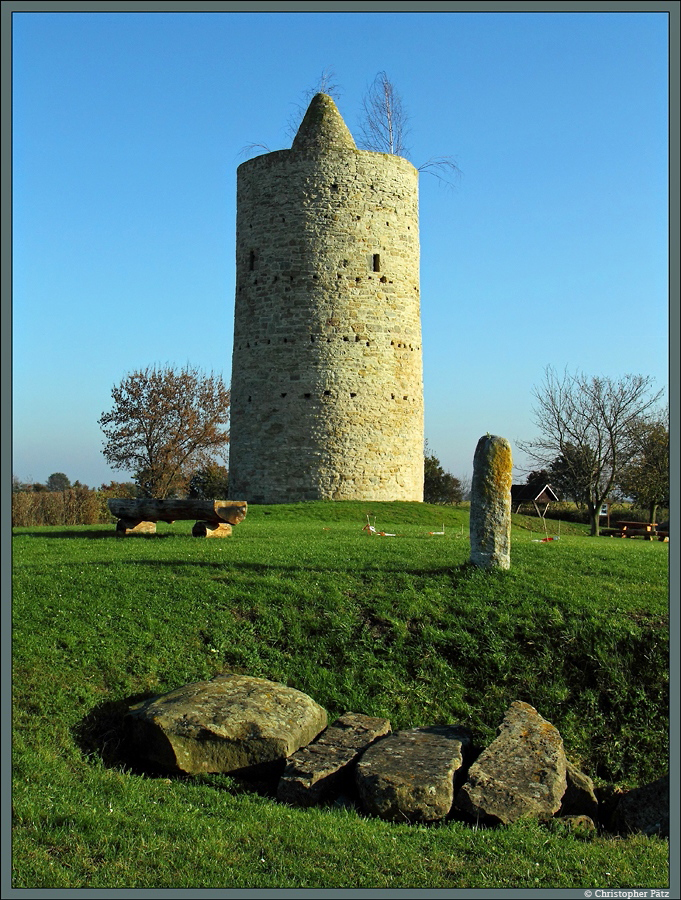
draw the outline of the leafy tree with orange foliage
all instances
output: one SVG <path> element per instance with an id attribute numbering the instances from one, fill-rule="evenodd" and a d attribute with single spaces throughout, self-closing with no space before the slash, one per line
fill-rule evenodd
<path id="1" fill-rule="evenodd" d="M 161 499 L 178 495 L 185 491 L 192 474 L 197 468 L 209 465 L 219 458 L 225 458 L 229 440 L 228 428 L 230 401 L 230 390 L 216 374 L 203 375 L 197 368 L 187 366 L 179 370 L 166 366 L 152 367 L 130 373 L 112 390 L 113 408 L 98 419 L 105 437 L 103 453 L 110 466 L 131 472 L 142 496 Z"/>

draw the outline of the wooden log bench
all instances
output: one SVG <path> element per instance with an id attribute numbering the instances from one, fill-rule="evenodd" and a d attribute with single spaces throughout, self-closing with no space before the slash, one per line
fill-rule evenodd
<path id="1" fill-rule="evenodd" d="M 247 501 L 178 499 L 111 499 L 107 501 L 110 512 L 119 519 L 115 530 L 117 535 L 142 534 L 152 534 L 156 532 L 157 521 L 172 523 L 177 520 L 196 520 L 192 530 L 192 535 L 202 537 L 226 537 L 231 535 L 233 525 L 239 524 L 245 518 L 247 511 Z"/>

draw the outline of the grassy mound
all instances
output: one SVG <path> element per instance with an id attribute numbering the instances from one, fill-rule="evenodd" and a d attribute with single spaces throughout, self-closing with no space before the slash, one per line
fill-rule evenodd
<path id="1" fill-rule="evenodd" d="M 14 546 L 15 887 L 103 887 L 593 887 L 601 857 L 617 883 L 652 887 L 666 884 L 666 844 L 651 839 L 595 840 L 581 846 L 575 838 L 528 823 L 506 830 L 473 834 L 454 823 L 428 829 L 403 829 L 340 810 L 296 811 L 243 791 L 227 776 L 172 781 L 136 775 L 123 767 L 118 753 L 121 716 L 132 699 L 232 670 L 277 680 L 308 693 L 334 717 L 348 710 L 389 717 L 394 729 L 436 723 L 466 724 L 482 747 L 491 740 L 510 702 L 524 699 L 560 729 L 569 757 L 594 778 L 635 787 L 667 771 L 668 625 L 668 544 L 588 538 L 584 526 L 560 524 L 560 539 L 543 544 L 544 524 L 528 517 L 515 517 L 511 571 L 487 574 L 468 566 L 468 511 L 410 503 L 314 503 L 250 508 L 246 519 L 226 541 L 191 538 L 191 523 L 159 524 L 157 535 L 115 538 L 112 526 L 15 529 Z M 529 866 L 492 862 L 512 838 L 519 858 Z M 396 537 L 370 537 L 362 530 L 367 520 Z M 534 852 L 546 842 L 556 848 L 536 867 Z M 558 537 L 558 524 L 552 521 L 547 534 Z"/>

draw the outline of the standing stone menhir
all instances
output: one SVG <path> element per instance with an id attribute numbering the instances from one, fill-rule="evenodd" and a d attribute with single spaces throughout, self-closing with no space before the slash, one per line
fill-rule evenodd
<path id="1" fill-rule="evenodd" d="M 506 569 L 510 568 L 512 462 L 511 446 L 506 439 L 488 434 L 479 440 L 475 453 L 471 493 L 470 522 L 471 562 L 476 566 L 487 569 L 497 568 Z"/>

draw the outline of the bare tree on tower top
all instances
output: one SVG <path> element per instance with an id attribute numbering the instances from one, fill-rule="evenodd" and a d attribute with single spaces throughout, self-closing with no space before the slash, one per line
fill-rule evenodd
<path id="1" fill-rule="evenodd" d="M 376 75 L 363 100 L 364 119 L 361 125 L 361 135 L 360 142 L 363 149 L 402 156 L 406 156 L 408 152 L 405 142 L 406 137 L 409 132 L 408 123 L 409 119 L 403 107 L 401 98 L 384 70 Z"/>
<path id="2" fill-rule="evenodd" d="M 410 119 L 403 105 L 401 97 L 386 72 L 381 70 L 375 77 L 362 100 L 363 120 L 360 126 L 360 137 L 357 143 L 361 149 L 409 158 L 410 151 L 406 144 L 406 139 L 410 131 L 409 123 Z M 461 173 L 456 161 L 450 156 L 430 157 L 426 162 L 416 167 L 418 171 L 432 175 L 451 187 L 453 182 Z"/>

